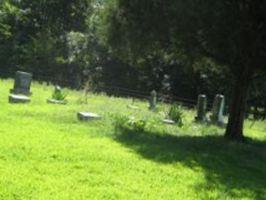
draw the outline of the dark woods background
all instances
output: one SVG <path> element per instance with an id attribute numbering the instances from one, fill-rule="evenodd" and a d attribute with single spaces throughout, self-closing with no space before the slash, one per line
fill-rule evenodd
<path id="1" fill-rule="evenodd" d="M 207 94 L 211 101 L 217 93 L 224 94 L 228 103 L 231 97 L 231 90 L 232 74 L 226 64 L 219 64 L 210 58 L 202 56 L 189 56 L 183 51 L 178 49 L 178 45 L 173 46 L 169 45 L 170 41 L 164 34 L 172 34 L 165 28 L 159 26 L 159 33 L 163 41 L 164 47 L 158 47 L 156 43 L 149 45 L 149 49 L 143 52 L 141 48 L 129 43 L 136 40 L 145 44 L 145 37 L 154 38 L 149 32 L 153 26 L 153 21 L 147 22 L 143 21 L 138 22 L 144 26 L 143 30 L 130 35 L 129 19 L 123 16 L 123 9 L 119 8 L 119 1 L 123 6 L 123 1 L 109 0 L 56 0 L 1 0 L 0 5 L 0 77 L 13 77 L 16 70 L 32 72 L 35 80 L 58 84 L 75 89 L 82 89 L 86 84 L 95 91 L 105 91 L 110 94 L 129 96 L 146 96 L 153 89 L 173 99 L 177 97 L 195 102 L 199 93 Z M 266 75 L 259 71 L 254 77 L 249 91 L 248 104 L 259 109 L 266 109 Z M 154 12 L 149 6 L 144 13 Z M 131 8 L 135 8 L 134 1 L 129 1 L 132 3 Z M 159 16 L 157 20 L 161 20 Z"/>

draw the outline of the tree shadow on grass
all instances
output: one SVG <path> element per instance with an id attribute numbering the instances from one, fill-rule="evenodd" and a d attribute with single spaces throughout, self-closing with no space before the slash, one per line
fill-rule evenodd
<path id="1" fill-rule="evenodd" d="M 177 136 L 147 132 L 141 133 L 135 133 L 134 131 L 126 129 L 122 129 L 115 135 L 115 140 L 121 143 L 125 146 L 132 149 L 146 159 L 147 159 L 166 164 L 179 162 L 192 169 L 199 166 L 203 169 L 205 174 L 206 184 L 194 186 L 205 190 L 218 189 L 221 187 L 225 196 L 229 196 L 233 198 L 240 198 L 251 194 L 251 198 L 262 199 L 266 199 L 266 142 L 256 141 L 249 139 L 246 144 L 227 141 L 221 136 L 203 136 L 199 137 L 185 136 Z"/>

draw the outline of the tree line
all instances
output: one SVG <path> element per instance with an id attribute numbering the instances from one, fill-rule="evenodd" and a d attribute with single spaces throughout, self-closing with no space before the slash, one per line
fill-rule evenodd
<path id="1" fill-rule="evenodd" d="M 210 0 L 172 0 L 168 1 L 160 0 L 151 0 L 147 1 L 139 0 L 130 1 L 124 0 L 34 0 L 1 0 L 0 8 L 0 76 L 11 77 L 17 69 L 32 72 L 37 80 L 57 83 L 61 85 L 79 89 L 87 83 L 95 90 L 110 86 L 121 87 L 145 92 L 149 92 L 154 89 L 161 93 L 191 99 L 196 99 L 198 94 L 205 93 L 211 100 L 218 92 L 226 96 L 230 114 L 226 135 L 230 138 L 243 139 L 243 124 L 245 111 L 265 112 L 266 104 L 266 84 L 265 67 L 266 49 L 265 12 L 266 4 L 264 0 L 243 1 L 238 0 L 234 1 L 224 0 L 214 2 Z"/>

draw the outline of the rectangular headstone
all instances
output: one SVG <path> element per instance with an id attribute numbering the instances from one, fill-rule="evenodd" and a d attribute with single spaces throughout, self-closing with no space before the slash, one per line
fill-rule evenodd
<path id="1" fill-rule="evenodd" d="M 14 88 L 9 91 L 13 94 L 20 94 L 28 96 L 31 95 L 30 89 L 32 78 L 32 74 L 24 72 L 18 71 L 17 70 L 15 77 L 15 79 Z"/>
<path id="2" fill-rule="evenodd" d="M 101 118 L 102 117 L 97 114 L 88 112 L 79 112 L 78 111 L 77 116 L 80 121 L 85 121 L 96 120 L 100 120 Z"/>
<path id="3" fill-rule="evenodd" d="M 197 116 L 195 118 L 196 121 L 199 122 L 206 122 L 207 120 L 206 114 L 207 106 L 207 96 L 202 94 L 198 96 L 197 109 Z"/>

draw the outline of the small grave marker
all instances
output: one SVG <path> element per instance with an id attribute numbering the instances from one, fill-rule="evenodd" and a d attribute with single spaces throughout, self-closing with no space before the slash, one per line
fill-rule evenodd
<path id="1" fill-rule="evenodd" d="M 77 116 L 80 121 L 87 121 L 96 120 L 100 120 L 101 118 L 102 117 L 97 114 L 89 112 L 78 112 Z"/>
<path id="2" fill-rule="evenodd" d="M 174 125 L 175 123 L 175 121 L 169 119 L 165 119 L 162 121 L 166 124 Z"/>

